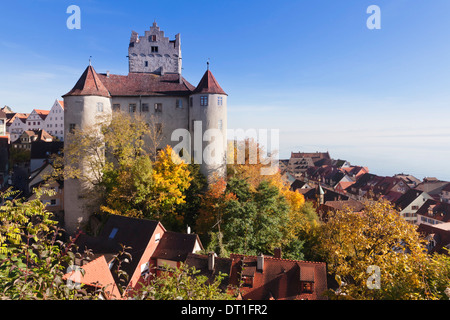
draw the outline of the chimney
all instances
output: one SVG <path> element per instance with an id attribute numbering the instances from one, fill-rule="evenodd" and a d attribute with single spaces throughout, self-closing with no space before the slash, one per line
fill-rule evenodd
<path id="1" fill-rule="evenodd" d="M 213 271 L 215 266 L 215 260 L 216 254 L 214 252 L 210 252 L 208 255 L 208 269 L 209 271 Z"/>
<path id="2" fill-rule="evenodd" d="M 187 234 L 190 234 L 191 233 L 191 229 L 189 225 L 187 225 Z"/>
<path id="3" fill-rule="evenodd" d="M 106 77 L 109 78 L 110 76 L 110 71 L 108 71 L 110 70 L 106 71 Z"/>
<path id="4" fill-rule="evenodd" d="M 281 248 L 275 248 L 274 251 L 274 258 L 281 259 Z"/>
<path id="5" fill-rule="evenodd" d="M 264 256 L 265 255 L 261 254 L 257 257 L 257 271 L 262 273 L 264 268 Z"/>

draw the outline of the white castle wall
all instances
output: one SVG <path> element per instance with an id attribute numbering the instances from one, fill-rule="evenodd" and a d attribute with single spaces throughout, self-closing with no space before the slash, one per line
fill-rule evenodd
<path id="1" fill-rule="evenodd" d="M 94 126 L 97 122 L 99 116 L 110 116 L 112 112 L 111 107 L 111 98 L 95 96 L 66 96 L 64 99 L 65 106 L 64 113 L 64 119 L 65 139 L 66 143 L 71 124 L 75 124 L 78 129 L 82 130 L 89 127 Z M 82 185 L 80 180 L 76 179 L 66 179 L 64 183 L 64 202 L 65 208 L 64 223 L 66 231 L 70 234 L 75 233 L 78 227 L 87 222 L 91 213 L 84 207 L 87 203 L 85 198 L 80 197 L 82 189 L 87 190 L 93 186 L 86 184 Z M 90 173 L 83 164 L 83 159 L 80 159 L 79 165 L 85 176 Z M 103 103 L 103 112 L 99 112 L 97 108 L 97 103 Z"/>

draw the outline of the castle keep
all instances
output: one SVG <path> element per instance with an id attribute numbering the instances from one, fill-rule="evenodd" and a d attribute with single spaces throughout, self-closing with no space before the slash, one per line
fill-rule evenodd
<path id="1" fill-rule="evenodd" d="M 225 174 L 227 113 L 227 95 L 208 68 L 196 87 L 182 77 L 181 48 L 181 39 L 178 33 L 173 40 L 169 40 L 154 22 L 152 27 L 142 37 L 133 31 L 129 42 L 129 75 L 119 75 L 107 73 L 97 73 L 91 64 L 87 67 L 74 87 L 64 95 L 65 113 L 64 121 L 65 135 L 75 128 L 82 130 L 94 124 L 98 116 L 109 116 L 116 112 L 128 113 L 141 116 L 150 121 L 156 120 L 162 131 L 162 148 L 167 145 L 176 146 L 180 141 L 172 141 L 172 133 L 178 129 L 184 129 L 192 138 L 189 144 L 191 156 L 202 160 L 198 153 L 209 150 L 213 152 L 215 157 L 223 160 L 218 162 L 199 161 L 201 170 L 210 182 L 215 175 L 223 176 Z M 78 180 L 66 180 L 64 200 L 65 204 L 65 229 L 72 234 L 79 225 L 87 221 L 89 213 L 84 211 L 82 200 L 79 196 L 81 186 Z M 220 132 L 222 139 L 215 139 L 204 133 L 208 132 Z M 194 136 L 201 136 L 200 146 L 192 140 Z"/>

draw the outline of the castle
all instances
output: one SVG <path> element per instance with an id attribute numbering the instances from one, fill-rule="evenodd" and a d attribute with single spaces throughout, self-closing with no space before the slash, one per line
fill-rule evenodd
<path id="1" fill-rule="evenodd" d="M 176 146 L 180 141 L 173 141 L 172 133 L 179 129 L 194 137 L 186 144 L 189 148 L 190 156 L 194 157 L 200 165 L 201 171 L 210 182 L 214 175 L 224 175 L 226 168 L 227 95 L 220 86 L 208 67 L 206 71 L 196 87 L 182 77 L 181 42 L 180 34 L 175 35 L 175 40 L 169 40 L 155 23 L 141 36 L 132 31 L 128 49 L 129 71 L 128 75 L 119 75 L 107 73 L 97 73 L 90 63 L 72 89 L 64 95 L 64 133 L 66 137 L 75 128 L 82 130 L 95 124 L 97 117 L 103 115 L 109 116 L 118 111 L 142 116 L 146 119 L 156 119 L 161 128 L 162 140 L 161 145 Z M 83 210 L 83 200 L 80 196 L 80 181 L 68 178 L 65 182 L 64 202 L 65 206 L 65 228 L 68 233 L 72 233 L 89 218 L 89 214 Z M 219 161 L 203 161 L 201 156 L 207 150 L 211 151 Z M 208 136 L 210 131 L 218 133 L 221 138 Z"/>

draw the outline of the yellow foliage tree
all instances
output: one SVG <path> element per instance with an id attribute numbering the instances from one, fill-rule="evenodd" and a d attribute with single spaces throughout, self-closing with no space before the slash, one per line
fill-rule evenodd
<path id="1" fill-rule="evenodd" d="M 329 220 L 321 226 L 320 233 L 321 241 L 315 249 L 322 252 L 328 263 L 328 269 L 330 273 L 335 275 L 339 285 L 339 289 L 332 291 L 331 298 L 358 299 L 397 299 L 401 300 L 420 299 L 433 299 L 442 297 L 444 289 L 450 286 L 450 280 L 448 272 L 450 268 L 449 260 L 443 262 L 440 266 L 441 271 L 446 270 L 447 274 L 445 272 L 437 273 L 435 261 L 426 252 L 422 238 L 416 231 L 416 226 L 405 221 L 392 206 L 389 202 L 385 201 L 367 202 L 363 213 L 354 213 L 350 210 L 341 210 L 329 213 Z"/>

